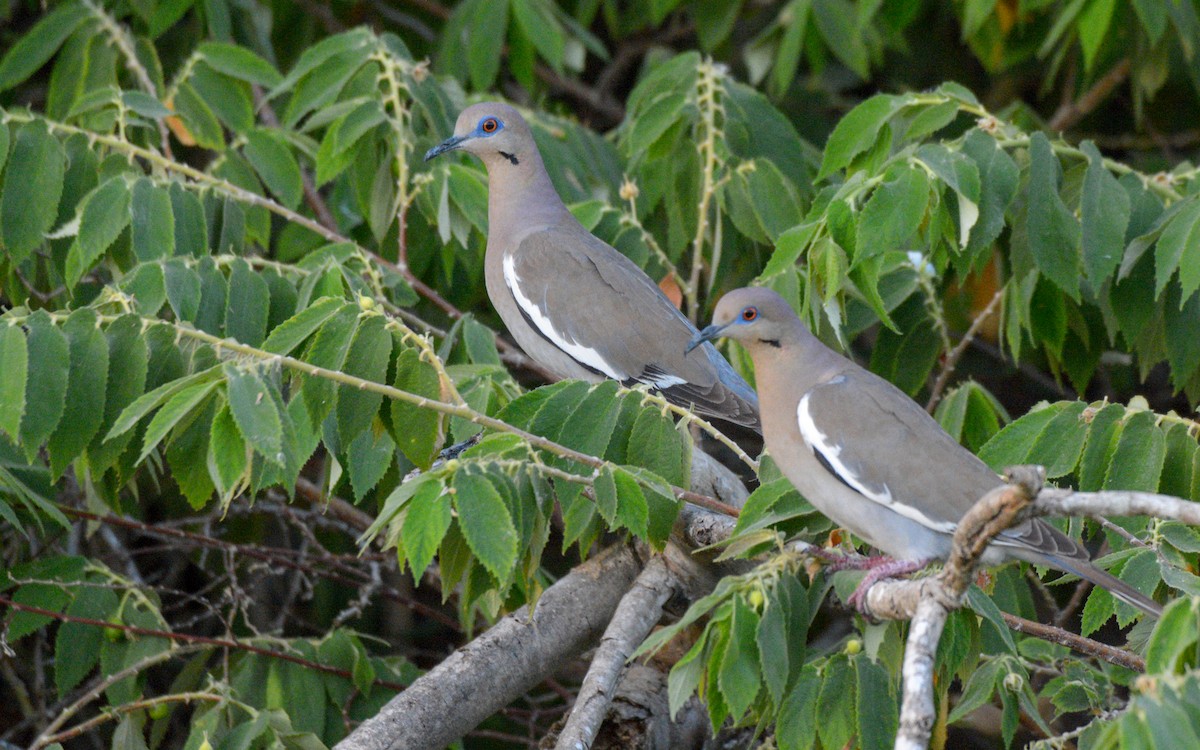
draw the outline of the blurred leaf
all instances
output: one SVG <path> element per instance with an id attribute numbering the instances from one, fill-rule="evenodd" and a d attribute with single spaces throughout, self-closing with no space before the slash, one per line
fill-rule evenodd
<path id="1" fill-rule="evenodd" d="M 4 377 L 0 379 L 0 428 L 14 441 L 18 440 L 20 424 L 25 413 L 28 366 L 28 353 L 25 332 L 18 325 L 4 325 L 0 330 L 0 372 L 4 372 Z"/>
<path id="2" fill-rule="evenodd" d="M 4 183 L 0 199 L 0 238 L 13 262 L 18 263 L 28 257 L 33 250 L 43 242 L 55 219 L 59 200 L 62 193 L 66 166 L 62 147 L 41 122 L 34 122 L 21 127 L 17 132 L 4 176 Z"/>

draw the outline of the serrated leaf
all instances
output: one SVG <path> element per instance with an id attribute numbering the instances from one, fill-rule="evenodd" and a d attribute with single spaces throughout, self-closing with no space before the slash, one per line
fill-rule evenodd
<path id="1" fill-rule="evenodd" d="M 999 472 L 1012 465 L 1026 463 L 1033 445 L 1048 425 L 1067 404 L 1058 404 L 1031 412 L 1009 424 L 982 447 L 978 456 L 994 470 Z"/>
<path id="2" fill-rule="evenodd" d="M 823 178 L 848 165 L 857 156 L 871 147 L 875 142 L 880 130 L 898 109 L 900 102 L 892 95 L 878 94 L 858 105 L 839 121 L 830 135 L 826 144 L 818 179 Z"/>
<path id="3" fill-rule="evenodd" d="M 295 157 L 283 139 L 274 132 L 258 129 L 245 133 L 246 141 L 243 153 L 271 192 L 288 208 L 295 209 L 303 196 L 303 187 L 300 169 Z"/>
<path id="4" fill-rule="evenodd" d="M 55 686 L 60 696 L 72 690 L 95 666 L 99 658 L 103 635 L 103 630 L 89 623 L 65 621 L 59 627 L 55 640 Z M 81 586 L 73 590 L 74 598 L 65 613 L 70 617 L 104 621 L 116 613 L 119 605 L 117 596 L 112 590 L 101 587 Z"/>
<path id="5" fill-rule="evenodd" d="M 1020 177 L 1019 168 L 1005 150 L 999 147 L 995 140 L 977 128 L 969 133 L 963 144 L 963 152 L 974 160 L 979 170 L 981 190 L 979 204 L 979 217 L 971 233 L 969 248 L 972 254 L 987 250 L 1000 234 L 1005 224 L 1005 213 L 1016 195 Z"/>
<path id="6" fill-rule="evenodd" d="M 14 264 L 23 261 L 41 244 L 56 218 L 58 204 L 63 188 L 66 164 L 64 151 L 58 140 L 49 133 L 44 123 L 36 121 L 19 128 L 4 175 L 4 183 L 0 199 L 0 236 Z"/>
<path id="7" fill-rule="evenodd" d="M 396 399 L 391 401 L 390 408 L 391 423 L 398 446 L 408 459 L 420 468 L 427 469 L 440 449 L 442 442 L 442 416 L 439 412 Z M 396 363 L 396 375 L 393 385 L 398 389 L 436 400 L 441 399 L 439 375 L 432 365 L 421 360 L 420 352 L 414 348 L 404 348 L 399 353 Z"/>
<path id="8" fill-rule="evenodd" d="M 175 255 L 175 224 L 171 201 L 168 191 L 155 185 L 147 178 L 140 178 L 134 185 L 131 197 L 131 221 L 132 249 L 140 261 L 150 261 Z"/>
<path id="9" fill-rule="evenodd" d="M 24 331 L 17 325 L 4 325 L 0 330 L 0 372 L 5 373 L 0 379 L 0 430 L 4 431 L 15 443 L 18 439 L 20 426 L 25 411 L 28 364 L 28 353 Z"/>
<path id="10" fill-rule="evenodd" d="M 244 259 L 238 258 L 230 266 L 226 307 L 224 311 L 224 332 L 227 337 L 253 347 L 258 347 L 262 342 L 265 335 L 269 313 L 270 301 L 270 291 L 262 276 L 254 271 Z"/>
<path id="11" fill-rule="evenodd" d="M 26 321 L 27 334 L 28 372 L 25 394 L 25 413 L 20 425 L 20 441 L 24 446 L 27 457 L 33 455 L 47 438 L 53 433 L 63 414 L 68 381 L 68 368 L 63 365 L 69 361 L 69 349 L 66 337 L 53 323 L 47 313 L 39 311 L 32 314 Z"/>
<path id="12" fill-rule="evenodd" d="M 1082 263 L 1081 252 L 1081 230 L 1079 221 L 1066 206 L 1059 194 L 1059 165 L 1048 139 L 1039 131 L 1031 136 L 1028 194 L 1027 234 L 1030 251 L 1040 271 L 1068 295 L 1078 301 L 1080 295 L 1079 282 Z"/>
<path id="13" fill-rule="evenodd" d="M 276 86 L 282 81 L 282 77 L 272 65 L 247 48 L 232 44 L 209 41 L 199 45 L 197 52 L 209 66 L 223 74 L 250 83 L 270 87 Z"/>
<path id="14" fill-rule="evenodd" d="M 79 234 L 69 253 L 66 266 L 66 281 L 69 286 L 74 286 L 79 280 L 104 254 L 128 224 L 130 220 L 130 192 L 123 176 L 119 175 L 109 179 L 85 196 L 79 207 L 80 225 Z"/>
<path id="15" fill-rule="evenodd" d="M 785 697 L 785 691 L 792 666 L 789 660 L 787 637 L 787 619 L 789 615 L 786 598 L 778 595 L 766 598 L 755 637 L 761 659 L 762 679 L 774 705 L 781 706 Z"/>
<path id="16" fill-rule="evenodd" d="M 169 191 L 174 222 L 174 254 L 197 257 L 207 253 L 208 243 L 207 226 L 203 207 L 197 197 L 176 182 L 171 184 Z"/>
<path id="17" fill-rule="evenodd" d="M 823 671 L 823 680 L 817 705 L 818 714 L 821 718 L 817 727 L 820 738 L 825 747 L 845 747 L 857 730 L 858 722 L 855 697 L 854 672 L 845 658 L 838 657 L 830 660 Z"/>
<path id="18" fill-rule="evenodd" d="M 754 701 L 760 688 L 761 680 L 756 635 L 760 621 L 756 612 L 740 597 L 735 596 L 728 640 L 718 677 L 721 690 L 727 701 L 731 714 L 735 719 L 740 718 Z"/>
<path id="19" fill-rule="evenodd" d="M 223 499 L 230 497 L 243 480 L 249 464 L 247 446 L 226 402 L 219 408 L 212 422 L 208 451 L 207 464 L 210 477 Z"/>
<path id="20" fill-rule="evenodd" d="M 451 523 L 452 517 L 450 496 L 440 481 L 424 482 L 408 502 L 408 509 L 401 528 L 401 536 L 412 576 L 415 580 L 419 580 L 432 561 Z"/>
<path id="21" fill-rule="evenodd" d="M 1185 271 L 1183 261 L 1192 262 L 1200 258 L 1200 252 L 1197 248 L 1200 243 L 1200 199 L 1193 197 L 1176 212 L 1163 228 L 1155 247 L 1155 296 L 1160 295 L 1178 268 L 1182 280 Z M 1192 284 L 1190 292 L 1185 286 L 1185 300 L 1197 287 Z M 1194 269 L 1186 269 L 1190 282 L 1195 273 Z"/>
<path id="22" fill-rule="evenodd" d="M 49 60 L 75 30 L 87 20 L 90 14 L 82 3 L 64 3 L 43 17 L 11 46 L 0 61 L 0 92 L 9 89 L 23 82 Z"/>
<path id="23" fill-rule="evenodd" d="M 1155 415 L 1150 412 L 1137 412 L 1127 419 L 1118 439 L 1104 483 L 1104 490 L 1136 490 L 1150 492 L 1156 492 L 1166 452 L 1165 436 L 1155 423 Z"/>
<path id="24" fill-rule="evenodd" d="M 1081 418 L 1088 405 L 1078 401 L 1066 404 L 1054 417 L 1039 434 L 1029 453 L 1028 460 L 1045 466 L 1047 479 L 1055 479 L 1065 476 L 1073 472 L 1080 458 L 1088 431 L 1088 425 Z"/>
<path id="25" fill-rule="evenodd" d="M 856 679 L 856 690 L 858 722 L 858 742 L 862 750 L 882 750 L 893 747 L 898 723 L 898 707 L 890 688 L 890 681 L 883 667 L 872 661 L 863 654 L 859 654 L 854 660 Z"/>
<path id="26" fill-rule="evenodd" d="M 282 445 L 282 424 L 276 403 L 268 391 L 269 387 L 256 372 L 238 367 L 232 363 L 225 363 L 223 370 L 227 386 L 229 409 L 243 437 L 253 450 L 271 463 L 283 464 Z"/>
<path id="27" fill-rule="evenodd" d="M 1106 404 L 1091 416 L 1088 434 L 1080 464 L 1079 475 L 1079 489 L 1083 491 L 1095 491 L 1101 489 L 1116 442 L 1116 437 L 1121 431 L 1121 419 L 1125 412 L 1125 408 L 1118 404 Z"/>
<path id="28" fill-rule="evenodd" d="M 873 191 L 858 219 L 856 251 L 852 259 L 852 265 L 857 265 L 863 260 L 904 247 L 923 222 L 929 198 L 929 182 L 924 170 L 910 167 L 889 169 L 884 182 Z"/>
<path id="29" fill-rule="evenodd" d="M 629 437 L 628 459 L 631 463 L 649 469 L 670 483 L 677 486 L 687 486 L 690 472 L 690 448 L 669 419 L 653 409 L 644 409 L 637 417 Z"/>
<path id="30" fill-rule="evenodd" d="M 817 704 L 822 681 L 814 666 L 809 665 L 804 667 L 797 682 L 787 696 L 780 710 L 776 731 L 776 737 L 780 750 L 810 750 L 815 744 L 818 732 Z"/>
<path id="31" fill-rule="evenodd" d="M 1081 200 L 1081 212 L 1083 260 L 1089 282 L 1096 289 L 1112 275 L 1120 264 L 1124 250 L 1124 241 L 1131 214 L 1131 202 L 1128 194 L 1113 175 L 1107 169 L 1099 152 L 1091 141 L 1085 141 L 1079 146 L 1088 159 L 1088 166 L 1085 174 Z"/>
<path id="32" fill-rule="evenodd" d="M 57 479 L 69 464 L 86 448 L 100 427 L 104 417 L 106 390 L 109 366 L 109 352 L 106 339 L 97 326 L 97 317 L 91 309 L 84 308 L 71 313 L 63 327 L 69 349 L 68 376 L 63 417 L 48 442 L 52 476 Z"/>
<path id="33" fill-rule="evenodd" d="M 136 462 L 141 463 L 154 448 L 166 437 L 167 433 L 196 408 L 204 402 L 216 386 L 216 380 L 207 380 L 190 385 L 175 392 L 155 415 L 147 427 L 144 438 L 142 449 Z M 202 461 L 197 460 L 198 464 L 203 465 Z M 127 412 L 138 402 L 134 403 Z"/>
<path id="34" fill-rule="evenodd" d="M 458 512 L 458 523 L 468 547 L 479 561 L 497 581 L 505 582 L 515 566 L 518 554 L 518 537 L 508 507 L 489 479 L 477 471 L 466 469 L 458 471 L 453 480 L 455 508 Z"/>
<path id="35" fill-rule="evenodd" d="M 345 373 L 373 383 L 382 384 L 386 382 L 387 369 L 391 359 L 392 343 L 391 335 L 386 329 L 386 319 L 379 315 L 371 315 L 363 318 L 347 352 L 345 363 L 341 369 Z M 375 418 L 383 401 L 383 395 L 376 392 L 347 385 L 340 385 L 336 407 L 338 435 L 343 445 L 349 445 L 359 433 L 367 429 Z"/>
<path id="36" fill-rule="evenodd" d="M 378 484 L 392 464 L 395 454 L 395 443 L 387 432 L 381 429 L 368 429 L 360 433 L 345 449 L 347 468 L 355 498 L 361 501 Z"/>

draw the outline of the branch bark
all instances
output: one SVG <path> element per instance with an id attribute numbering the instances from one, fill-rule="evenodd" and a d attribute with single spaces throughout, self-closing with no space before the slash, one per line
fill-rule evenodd
<path id="1" fill-rule="evenodd" d="M 650 561 L 621 601 L 603 636 L 582 684 L 571 713 L 555 744 L 556 750 L 583 750 L 591 747 L 606 716 L 629 656 L 645 638 L 661 617 L 664 605 L 676 590 L 674 579 L 663 558 L 655 557 Z"/>
<path id="2" fill-rule="evenodd" d="M 436 750 L 446 746 L 541 681 L 561 665 L 577 657 L 597 639 L 638 572 L 638 562 L 631 549 L 623 547 L 604 552 L 580 566 L 545 591 L 532 614 L 527 606 L 508 616 L 413 683 L 336 746 L 336 750 Z"/>

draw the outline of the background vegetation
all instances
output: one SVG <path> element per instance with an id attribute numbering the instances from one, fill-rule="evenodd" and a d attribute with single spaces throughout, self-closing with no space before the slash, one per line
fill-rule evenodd
<path id="1" fill-rule="evenodd" d="M 503 338 L 482 286 L 487 179 L 475 161 L 419 157 L 451 132 L 457 111 L 477 97 L 507 97 L 525 106 L 556 185 L 583 223 L 646 268 L 698 323 L 723 291 L 752 282 L 776 287 L 820 334 L 928 405 L 951 433 L 994 465 L 1043 462 L 1054 480 L 1077 487 L 1156 490 L 1200 500 L 1200 454 L 1193 408 L 1200 396 L 1200 178 L 1189 158 L 1200 144 L 1200 18 L 1195 0 L 793 0 L 789 2 L 560 0 L 261 2 L 247 0 L 5 1 L 0 12 L 0 533 L 3 544 L 0 740 L 26 746 L 207 747 L 331 745 L 449 651 L 541 591 L 593 550 L 631 538 L 663 546 L 688 483 L 693 434 L 658 400 L 611 385 L 549 384 Z M 997 571 L 951 624 L 941 658 L 939 742 L 1076 742 L 1085 747 L 1200 747 L 1196 530 L 1146 518 L 1072 525 L 1125 581 L 1177 601 L 1156 633 L 1108 595 L 1013 566 Z M 829 586 L 780 545 L 792 536 L 833 543 L 841 538 L 765 463 L 732 544 L 743 557 L 777 550 L 749 573 L 725 579 L 692 613 L 708 613 L 672 670 L 671 706 L 698 690 L 714 725 L 759 727 L 779 747 L 890 746 L 904 628 L 869 624 L 821 602 Z M 532 746 L 569 707 L 580 673 L 568 667 L 466 737 L 466 747 Z M 1001 610 L 1141 650 L 1148 641 L 1148 676 L 1007 629 Z M 482 432 L 484 438 L 456 460 L 430 466 L 442 448 Z"/>

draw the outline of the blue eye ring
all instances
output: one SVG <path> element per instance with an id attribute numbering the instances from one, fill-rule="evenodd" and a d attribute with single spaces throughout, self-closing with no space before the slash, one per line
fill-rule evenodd
<path id="1" fill-rule="evenodd" d="M 487 117 L 479 122 L 479 130 L 488 135 L 493 134 L 502 128 L 502 124 L 496 117 Z"/>
<path id="2" fill-rule="evenodd" d="M 756 307 L 750 306 L 743 309 L 740 314 L 740 320 L 747 323 L 752 322 L 758 318 L 759 313 Z"/>

